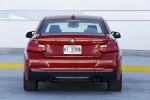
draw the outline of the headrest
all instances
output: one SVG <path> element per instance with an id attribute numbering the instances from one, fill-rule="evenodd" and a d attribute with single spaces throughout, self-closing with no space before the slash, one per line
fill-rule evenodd
<path id="1" fill-rule="evenodd" d="M 97 26 L 95 25 L 88 25 L 86 30 L 83 31 L 86 33 L 98 33 L 97 28 Z"/>
<path id="2" fill-rule="evenodd" d="M 97 30 L 97 26 L 95 25 L 88 25 L 87 29 L 88 28 L 92 28 Z"/>
<path id="3" fill-rule="evenodd" d="M 51 25 L 50 28 L 49 33 L 61 33 L 61 30 L 59 25 Z"/>

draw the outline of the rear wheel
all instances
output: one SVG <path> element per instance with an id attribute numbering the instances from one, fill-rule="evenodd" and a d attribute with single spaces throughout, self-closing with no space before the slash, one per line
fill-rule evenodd
<path id="1" fill-rule="evenodd" d="M 118 81 L 109 81 L 108 84 L 108 90 L 111 91 L 121 91 L 122 87 L 122 75 L 121 73 L 120 78 Z"/>
<path id="2" fill-rule="evenodd" d="M 25 75 L 24 78 L 24 90 L 27 91 L 37 91 L 38 89 L 38 82 L 34 80 L 26 80 Z"/>

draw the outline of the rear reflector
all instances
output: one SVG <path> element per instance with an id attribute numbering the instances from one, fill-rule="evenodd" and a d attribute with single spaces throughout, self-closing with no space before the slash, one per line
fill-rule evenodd
<path id="1" fill-rule="evenodd" d="M 38 41 L 36 40 L 32 40 L 28 43 L 27 50 L 30 51 L 42 52 L 46 51 L 45 45 L 38 44 Z"/>
<path id="2" fill-rule="evenodd" d="M 108 43 L 104 45 L 100 45 L 99 51 L 102 52 L 111 52 L 118 51 L 118 47 L 116 42 L 114 41 L 109 41 Z"/>

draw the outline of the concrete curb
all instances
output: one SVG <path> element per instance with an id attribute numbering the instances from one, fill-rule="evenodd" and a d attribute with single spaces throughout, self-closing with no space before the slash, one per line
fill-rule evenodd
<path id="1" fill-rule="evenodd" d="M 127 50 L 123 49 L 122 52 L 123 56 L 139 56 L 150 57 L 150 50 Z"/>
<path id="2" fill-rule="evenodd" d="M 23 55 L 24 51 L 24 48 L 0 48 L 0 55 Z"/>
<path id="3" fill-rule="evenodd" d="M 123 56 L 141 56 L 150 57 L 150 50 L 128 50 L 122 49 L 122 52 Z M 24 51 L 24 48 L 0 48 L 0 55 L 23 55 Z"/>

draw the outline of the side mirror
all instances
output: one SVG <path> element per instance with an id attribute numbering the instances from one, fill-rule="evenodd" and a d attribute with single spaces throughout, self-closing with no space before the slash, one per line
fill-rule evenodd
<path id="1" fill-rule="evenodd" d="M 32 38 L 32 36 L 33 36 L 35 31 L 29 31 L 31 32 L 27 32 L 26 37 L 28 38 Z"/>
<path id="2" fill-rule="evenodd" d="M 114 38 L 121 38 L 121 36 L 119 32 L 111 31 L 113 32 L 111 32 Z"/>

